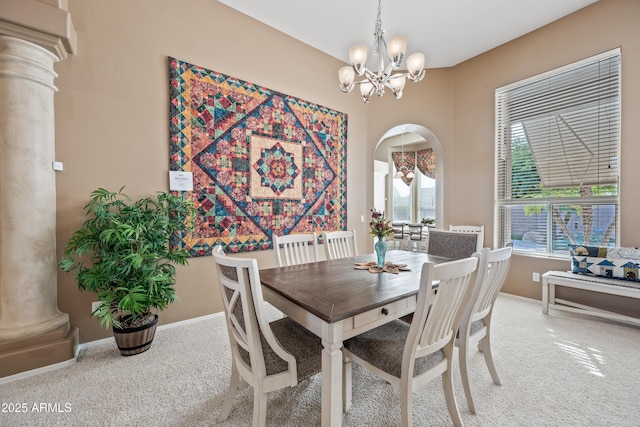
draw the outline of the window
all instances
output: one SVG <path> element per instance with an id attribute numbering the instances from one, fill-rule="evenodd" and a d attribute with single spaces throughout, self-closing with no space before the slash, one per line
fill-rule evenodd
<path id="1" fill-rule="evenodd" d="M 392 181 L 393 185 L 392 202 L 393 209 L 392 220 L 395 222 L 412 222 L 411 214 L 413 205 L 412 190 L 411 192 L 412 186 L 409 186 L 400 179 L 395 177 Z"/>
<path id="2" fill-rule="evenodd" d="M 620 116 L 620 51 L 616 49 L 593 58 L 496 90 L 496 228 L 500 247 L 512 241 L 516 251 L 546 254 L 565 254 L 569 243 L 602 246 L 616 246 L 618 235 Z"/>
<path id="3" fill-rule="evenodd" d="M 436 215 L 436 183 L 435 179 L 429 177 L 416 170 L 415 175 L 410 185 L 407 185 L 401 178 L 393 178 L 392 200 L 393 212 L 392 221 L 397 222 L 417 223 L 424 219 L 435 219 Z M 394 172 L 398 171 L 394 167 Z"/>
<path id="4" fill-rule="evenodd" d="M 436 215 L 436 180 L 420 173 L 418 175 L 420 185 L 419 188 L 419 213 L 418 218 L 419 220 L 426 219 L 435 219 Z"/>
<path id="5" fill-rule="evenodd" d="M 389 151 L 390 164 L 392 168 L 391 175 L 391 196 L 392 220 L 396 222 L 419 223 L 423 219 L 435 219 L 436 213 L 436 182 L 435 178 L 436 156 L 432 147 L 425 146 L 423 137 L 418 138 L 424 144 L 411 144 L 405 152 L 403 142 L 401 151 Z M 401 134 L 402 139 L 405 134 Z"/>

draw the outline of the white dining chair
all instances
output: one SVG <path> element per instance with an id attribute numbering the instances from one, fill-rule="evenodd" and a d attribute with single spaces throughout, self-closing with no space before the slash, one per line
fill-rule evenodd
<path id="1" fill-rule="evenodd" d="M 477 269 L 479 253 L 472 257 L 440 264 L 425 263 L 422 268 L 416 308 L 411 324 L 395 320 L 345 341 L 343 349 L 343 387 L 345 410 L 350 409 L 352 396 L 352 362 L 359 364 L 400 390 L 400 405 L 402 426 L 412 426 L 412 393 L 441 376 L 446 403 L 454 425 L 461 427 L 462 423 L 454 394 L 452 369 L 455 338 L 462 316 L 471 297 Z M 439 281 L 436 293 L 432 285 L 435 281 Z"/>
<path id="2" fill-rule="evenodd" d="M 426 251 L 427 247 L 427 236 L 425 233 L 426 226 L 421 223 L 416 223 L 414 224 L 408 224 L 409 234 L 409 250 L 422 251 Z"/>
<path id="3" fill-rule="evenodd" d="M 400 222 L 395 222 L 390 224 L 394 231 L 392 236 L 389 237 L 389 240 L 392 241 L 394 250 L 396 248 L 402 249 L 406 246 L 406 240 L 408 240 L 408 230 L 405 230 L 406 226 L 406 223 Z"/>
<path id="4" fill-rule="evenodd" d="M 284 236 L 273 235 L 273 244 L 276 262 L 278 267 L 290 266 L 319 261 L 319 255 L 317 241 L 317 233 L 305 233 L 282 235 Z"/>
<path id="5" fill-rule="evenodd" d="M 448 230 L 463 233 L 473 233 L 477 234 L 476 251 L 479 252 L 483 248 L 484 242 L 484 226 L 462 225 L 450 225 Z"/>
<path id="6" fill-rule="evenodd" d="M 512 251 L 512 246 L 499 249 L 491 250 L 484 248 L 481 259 L 487 259 L 484 266 L 480 263 L 479 270 L 484 269 L 484 273 L 478 275 L 482 277 L 469 306 L 461 321 L 457 343 L 459 350 L 459 362 L 463 387 L 469 408 L 472 413 L 477 414 L 472 394 L 468 372 L 469 367 L 468 360 L 470 350 L 475 344 L 483 354 L 485 362 L 495 385 L 501 385 L 494 362 L 491 347 L 491 319 L 495 301 L 506 279 L 509 270 Z"/>
<path id="7" fill-rule="evenodd" d="M 357 248 L 356 233 L 354 229 L 349 231 L 344 231 L 322 232 L 322 238 L 324 245 L 324 249 L 327 260 L 332 260 L 355 256 L 357 256 Z"/>
<path id="8" fill-rule="evenodd" d="M 257 261 L 249 258 L 236 258 L 225 256 L 221 246 L 215 246 L 212 253 L 217 268 L 220 288 L 230 343 L 232 359 L 230 385 L 217 421 L 224 422 L 230 414 L 240 377 L 254 389 L 253 419 L 252 426 L 265 426 L 268 392 L 294 386 L 321 371 L 322 346 L 320 339 L 288 317 L 269 322 L 264 311 L 264 302 Z"/>

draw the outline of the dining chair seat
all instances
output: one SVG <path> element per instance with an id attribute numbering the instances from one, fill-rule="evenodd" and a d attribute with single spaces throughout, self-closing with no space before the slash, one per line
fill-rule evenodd
<path id="1" fill-rule="evenodd" d="M 317 356 L 321 354 L 322 350 L 322 346 L 319 338 L 300 325 L 288 317 L 269 322 L 269 326 L 280 344 L 286 351 L 293 355 L 297 362 L 297 381 L 300 382 L 320 372 L 321 372 L 321 359 Z M 287 370 L 287 363 L 275 353 L 266 340 L 262 340 L 262 347 L 268 376 L 283 372 Z M 245 353 L 247 357 L 249 353 Z"/>
<path id="2" fill-rule="evenodd" d="M 368 360 L 375 367 L 395 377 L 400 377 L 402 368 L 402 358 L 397 356 L 403 353 L 411 324 L 399 320 L 395 320 L 391 322 L 359 335 L 357 340 L 353 340 L 345 344 L 345 348 L 350 352 L 365 360 Z M 432 368 L 444 359 L 444 355 L 441 349 L 435 352 L 415 360 L 414 372 L 414 376 L 420 375 Z"/>

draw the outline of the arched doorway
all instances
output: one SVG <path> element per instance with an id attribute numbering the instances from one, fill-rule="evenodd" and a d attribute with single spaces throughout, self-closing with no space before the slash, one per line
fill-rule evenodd
<path id="1" fill-rule="evenodd" d="M 442 228 L 443 220 L 443 161 L 442 147 L 436 135 L 426 127 L 414 124 L 402 124 L 394 127 L 385 132 L 377 142 L 374 153 L 374 208 L 387 212 L 387 216 L 394 221 L 417 222 L 426 216 L 431 217 L 430 212 L 435 212 L 436 226 Z M 404 190 L 402 190 L 403 186 L 395 182 L 396 198 L 399 191 L 411 191 L 411 205 L 407 207 L 407 214 L 398 208 L 398 204 L 394 205 L 394 181 L 399 181 L 398 177 L 394 180 L 395 169 L 390 152 L 403 150 L 403 145 L 407 152 L 431 148 L 435 156 L 435 209 L 431 210 L 425 207 L 421 210 L 421 202 L 419 182 L 423 182 L 423 196 L 421 200 L 425 200 L 425 192 L 432 191 L 424 187 L 425 179 L 418 179 Z M 401 218 L 393 218 L 394 210 Z M 416 170 L 417 175 L 421 173 Z"/>

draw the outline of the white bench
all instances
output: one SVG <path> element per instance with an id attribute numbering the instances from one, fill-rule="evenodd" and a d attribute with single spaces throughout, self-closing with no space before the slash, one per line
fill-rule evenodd
<path id="1" fill-rule="evenodd" d="M 547 315 L 549 306 L 559 310 L 582 313 L 618 321 L 626 322 L 636 325 L 640 325 L 640 318 L 633 317 L 577 303 L 563 299 L 556 298 L 555 291 L 555 286 L 562 286 L 609 294 L 633 298 L 640 299 L 640 282 L 629 281 L 621 279 L 612 279 L 603 277 L 583 275 L 564 271 L 549 271 L 543 275 L 542 288 L 542 312 Z"/>

